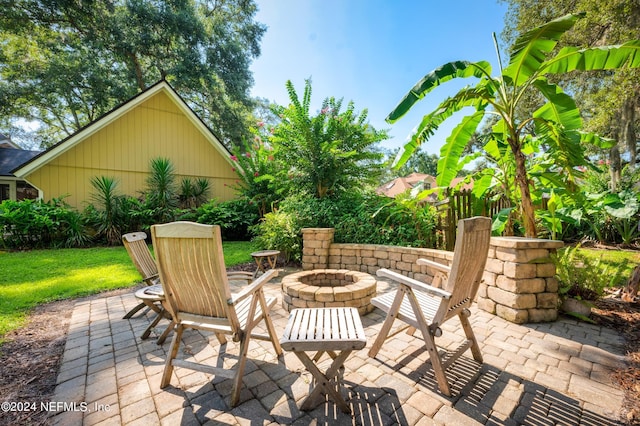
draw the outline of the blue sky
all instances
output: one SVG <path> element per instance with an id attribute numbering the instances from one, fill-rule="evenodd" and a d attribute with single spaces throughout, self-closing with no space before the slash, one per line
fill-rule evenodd
<path id="1" fill-rule="evenodd" d="M 291 79 L 299 94 L 303 92 L 305 78 L 312 78 L 312 109 L 315 113 L 324 98 L 331 96 L 354 102 L 357 112 L 368 108 L 370 124 L 379 129 L 388 129 L 391 139 L 382 143 L 385 148 L 395 148 L 403 144 L 407 136 L 424 115 L 436 108 L 439 102 L 473 80 L 448 82 L 417 103 L 408 114 L 391 126 L 383 120 L 406 92 L 428 72 L 445 63 L 456 60 L 488 60 L 496 70 L 497 62 L 491 32 L 499 34 L 504 26 L 505 5 L 494 0 L 463 0 L 446 2 L 406 0 L 257 0 L 259 10 L 255 19 L 267 25 L 268 29 L 262 40 L 262 54 L 252 65 L 255 83 L 251 95 L 268 99 L 282 105 L 289 104 L 284 82 Z M 450 131 L 464 114 L 450 118 L 423 148 L 430 153 L 437 153 Z"/>

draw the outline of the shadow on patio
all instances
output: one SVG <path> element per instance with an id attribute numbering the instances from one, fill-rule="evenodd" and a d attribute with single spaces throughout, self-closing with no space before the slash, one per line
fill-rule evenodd
<path id="1" fill-rule="evenodd" d="M 554 323 L 533 325 L 517 325 L 473 308 L 472 324 L 485 358 L 482 366 L 465 355 L 447 371 L 454 394 L 450 399 L 439 394 L 426 354 L 420 347 L 421 340 L 402 334 L 387 342 L 375 359 L 369 358 L 367 352 L 384 319 L 378 310 L 361 317 L 368 340 L 367 347 L 350 355 L 345 364 L 345 396 L 353 414 L 343 414 L 331 401 L 305 413 L 297 408 L 309 391 L 311 376 L 292 352 L 277 358 L 269 342 L 251 340 L 239 406 L 229 408 L 231 381 L 195 371 L 175 368 L 176 379 L 164 391 L 159 388 L 168 342 L 158 347 L 153 336 L 143 342 L 139 337 L 152 318 L 151 313 L 123 321 L 123 314 L 137 302 L 131 293 L 121 296 L 79 302 L 74 309 L 54 401 L 87 402 L 87 411 L 62 411 L 52 416 L 53 424 L 179 424 L 183 425 L 214 424 L 354 424 L 371 425 L 402 424 L 515 424 L 616 425 L 624 393 L 609 381 L 609 371 L 624 362 L 621 338 L 613 331 L 563 318 Z M 237 360 L 238 346 L 230 341 L 221 350 L 214 336 L 207 336 L 214 344 L 208 345 L 193 332 L 184 333 L 185 348 L 179 356 L 220 365 L 231 365 Z M 446 324 L 440 344 L 453 349 L 463 337 L 455 321 Z M 273 323 L 281 336 L 289 314 L 278 304 L 272 313 Z M 281 297 L 278 279 L 264 286 L 267 293 Z M 162 322 L 155 331 L 158 335 L 167 322 Z"/>

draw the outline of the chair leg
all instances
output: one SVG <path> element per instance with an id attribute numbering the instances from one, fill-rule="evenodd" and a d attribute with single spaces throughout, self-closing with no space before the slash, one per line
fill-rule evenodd
<path id="1" fill-rule="evenodd" d="M 177 355 L 184 327 L 181 323 L 176 328 L 171 344 L 170 350 L 166 360 L 163 375 L 161 381 L 160 387 L 163 388 L 169 385 L 173 369 L 172 361 Z"/>
<path id="2" fill-rule="evenodd" d="M 224 334 L 220 333 L 216 333 L 215 336 L 216 334 L 217 339 L 221 346 L 227 343 L 227 340 Z"/>
<path id="3" fill-rule="evenodd" d="M 369 351 L 368 356 L 373 358 L 377 355 L 388 335 L 401 305 L 404 295 L 404 291 L 397 289 L 396 294 L 387 314 L 386 318 L 377 337 Z"/>
<path id="4" fill-rule="evenodd" d="M 451 396 L 451 391 L 450 386 L 446 377 L 442 362 L 433 336 L 428 330 L 422 330 L 425 344 L 427 348 L 434 373 L 439 388 L 442 393 L 447 396 Z"/>
<path id="5" fill-rule="evenodd" d="M 480 363 L 483 363 L 483 359 L 479 345 L 476 338 L 469 321 L 470 312 L 468 309 L 464 309 L 459 315 L 459 319 L 463 328 L 465 334 L 468 340 L 472 342 L 470 347 L 474 360 Z"/>
<path id="6" fill-rule="evenodd" d="M 235 407 L 239 401 L 240 393 L 242 386 L 242 382 L 243 372 L 246 364 L 248 348 L 250 339 L 250 334 L 245 334 L 241 341 L 240 348 L 240 352 L 238 362 L 235 368 L 236 368 L 235 378 L 234 378 L 231 396 L 231 407 Z"/>
<path id="7" fill-rule="evenodd" d="M 269 313 L 269 309 L 267 305 L 266 306 L 266 301 L 262 292 L 259 292 L 259 300 L 261 307 L 264 321 L 269 335 L 275 351 L 277 356 L 280 356 L 283 352 L 279 342 L 279 339 L 277 335 L 271 319 Z"/>
<path id="8" fill-rule="evenodd" d="M 425 344 L 439 389 L 445 395 L 451 397 L 451 389 L 445 374 L 445 369 L 436 345 L 434 335 L 430 327 L 428 326 L 417 300 L 410 288 L 407 292 L 407 296 L 417 319 L 417 329 L 419 329 L 423 337 Z"/>
<path id="9" fill-rule="evenodd" d="M 252 329 L 255 323 L 253 320 L 256 311 L 258 300 L 254 297 L 250 304 L 247 318 L 248 318 L 245 330 L 241 333 L 240 350 L 238 362 L 236 366 L 236 371 L 231 394 L 231 406 L 234 407 L 238 404 L 242 385 L 242 379 L 247 356 L 248 348 Z M 262 304 L 264 314 L 264 304 Z"/>

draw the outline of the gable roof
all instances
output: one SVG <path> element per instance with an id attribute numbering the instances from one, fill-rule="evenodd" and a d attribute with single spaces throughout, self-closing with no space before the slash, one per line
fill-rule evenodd
<path id="1" fill-rule="evenodd" d="M 19 149 L 0 147 L 0 176 L 15 176 L 10 172 L 31 159 L 41 153 L 41 151 L 31 151 Z"/>
<path id="2" fill-rule="evenodd" d="M 10 137 L 2 133 L 0 133 L 0 148 L 8 148 L 21 149 L 19 145 L 18 145 L 12 141 L 11 141 Z"/>
<path id="3" fill-rule="evenodd" d="M 90 123 L 71 135 L 12 170 L 13 174 L 18 177 L 23 177 L 33 172 L 85 140 L 87 138 L 113 122 L 158 93 L 163 92 L 167 95 L 220 154 L 232 165 L 231 154 L 228 149 L 224 146 L 213 132 L 192 109 L 188 106 L 184 100 L 167 81 L 161 80 L 122 104 Z"/>
<path id="4" fill-rule="evenodd" d="M 405 177 L 400 177 L 384 184 L 378 188 L 377 192 L 384 195 L 392 198 L 407 191 L 412 189 L 417 185 L 425 181 L 435 186 L 436 178 L 428 174 L 416 173 L 412 173 Z"/>

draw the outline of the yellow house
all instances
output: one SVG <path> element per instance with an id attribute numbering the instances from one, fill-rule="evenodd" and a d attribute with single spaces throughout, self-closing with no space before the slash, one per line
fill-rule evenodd
<path id="1" fill-rule="evenodd" d="M 38 189 L 44 200 L 64 196 L 67 203 L 81 210 L 90 202 L 94 190 L 89 180 L 97 175 L 117 178 L 119 193 L 136 196 L 145 188 L 151 160 L 160 157 L 169 158 L 174 166 L 179 182 L 186 177 L 193 178 L 207 178 L 210 183 L 209 197 L 223 201 L 235 198 L 235 192 L 230 186 L 236 182 L 237 176 L 233 170 L 229 151 L 166 81 L 161 81 L 77 132 L 13 170 L 13 174 Z"/>

